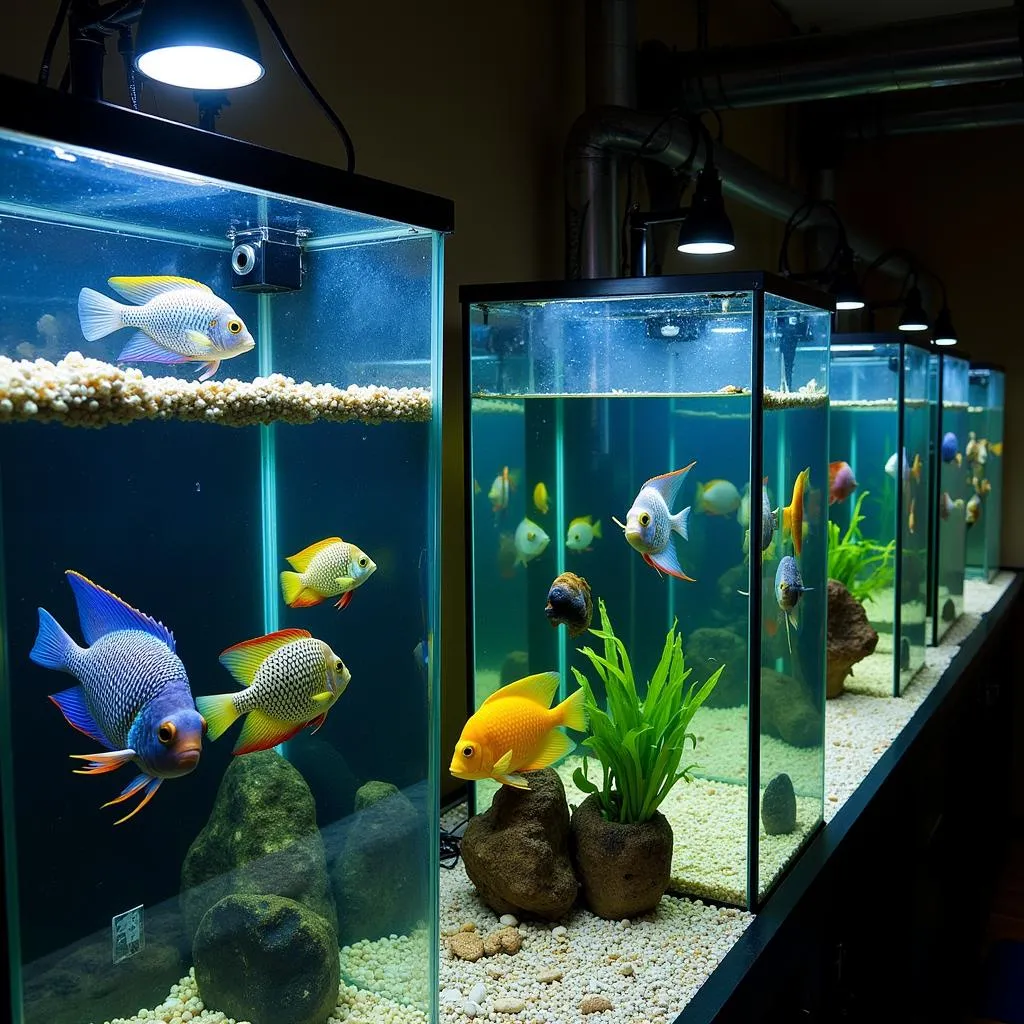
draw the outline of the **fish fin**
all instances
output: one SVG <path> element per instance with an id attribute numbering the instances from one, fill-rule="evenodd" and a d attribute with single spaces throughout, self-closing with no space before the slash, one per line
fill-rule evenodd
<path id="1" fill-rule="evenodd" d="M 332 700 L 334 694 L 329 691 L 323 691 L 313 695 L 311 699 L 316 702 L 321 703 Z"/>
<path id="2" fill-rule="evenodd" d="M 207 722 L 207 735 L 211 741 L 218 739 L 234 722 L 239 716 L 239 711 L 234 707 L 234 694 L 214 694 L 195 697 L 195 702 L 198 712 Z"/>
<path id="3" fill-rule="evenodd" d="M 792 644 L 790 626 L 790 620 L 788 616 L 784 614 L 783 617 L 786 630 L 787 644 L 790 655 L 792 655 Z"/>
<path id="4" fill-rule="evenodd" d="M 250 685 L 257 670 L 271 653 L 286 644 L 296 640 L 309 638 L 311 634 L 305 629 L 286 629 L 238 643 L 224 650 L 218 659 L 243 688 Z"/>
<path id="5" fill-rule="evenodd" d="M 208 286 L 194 280 L 182 277 L 162 275 L 149 275 L 145 276 L 121 276 L 108 278 L 108 285 L 131 303 L 143 304 L 160 295 L 183 288 L 195 288 L 208 292 L 212 292 Z"/>
<path id="6" fill-rule="evenodd" d="M 308 725 L 312 727 L 311 730 L 310 735 L 316 734 L 323 725 L 328 714 L 325 712 L 310 721 Z"/>
<path id="7" fill-rule="evenodd" d="M 347 590 L 339 599 L 335 604 L 335 609 L 342 610 L 351 602 L 355 590 Z"/>
<path id="8" fill-rule="evenodd" d="M 99 743 L 108 750 L 112 750 L 112 744 L 107 740 L 88 707 L 82 686 L 77 685 L 48 697 L 59 708 L 69 725 Z"/>
<path id="9" fill-rule="evenodd" d="M 301 573 L 287 571 L 283 571 L 280 575 L 280 580 L 284 602 L 289 606 L 295 607 L 295 603 L 304 589 Z"/>
<path id="10" fill-rule="evenodd" d="M 584 709 L 584 692 L 582 686 L 554 708 L 553 712 L 558 716 L 558 723 L 577 731 L 584 731 L 586 727 L 586 717 Z"/>
<path id="11" fill-rule="evenodd" d="M 96 341 L 124 327 L 122 315 L 123 307 L 121 303 L 101 293 L 89 288 L 81 288 L 78 301 L 78 314 L 82 333 L 87 341 Z"/>
<path id="12" fill-rule="evenodd" d="M 221 360 L 217 359 L 212 359 L 201 364 L 199 368 L 196 372 L 202 371 L 198 378 L 199 382 L 203 382 L 214 376 L 219 368 Z"/>
<path id="13" fill-rule="evenodd" d="M 688 521 L 691 510 L 689 506 L 670 516 L 670 523 L 672 530 L 678 533 L 684 540 L 688 540 Z"/>
<path id="14" fill-rule="evenodd" d="M 151 777 L 145 788 L 145 796 L 128 815 L 114 822 L 115 826 L 121 824 L 127 821 L 144 808 L 148 802 L 152 799 L 163 782 L 163 778 L 155 778 Z"/>
<path id="15" fill-rule="evenodd" d="M 73 759 L 83 760 L 89 762 L 86 768 L 73 770 L 75 774 L 101 774 L 113 771 L 134 760 L 136 753 L 135 749 L 128 748 L 123 750 L 97 753 L 85 755 L 68 755 Z"/>
<path id="16" fill-rule="evenodd" d="M 195 330 L 185 330 L 185 336 L 190 343 L 196 350 L 195 355 L 206 355 L 211 354 L 217 351 L 217 347 L 206 334 Z"/>
<path id="17" fill-rule="evenodd" d="M 602 539 L 602 527 L 601 520 L 597 519 L 593 524 L 593 536 L 598 539 Z M 588 515 L 588 521 L 590 518 Z"/>
<path id="18" fill-rule="evenodd" d="M 330 545 L 343 543 L 341 537 L 330 537 L 310 545 L 286 559 L 293 569 L 301 573 L 305 571 L 316 554 Z"/>
<path id="19" fill-rule="evenodd" d="M 509 749 L 505 754 L 500 757 L 493 767 L 493 773 L 496 775 L 506 775 L 509 771 L 513 755 L 513 750 Z"/>
<path id="20" fill-rule="evenodd" d="M 528 676 L 504 686 L 488 696 L 481 706 L 509 697 L 520 697 L 530 700 L 546 709 L 550 708 L 551 702 L 558 687 L 560 679 L 559 673 L 553 671 Z"/>
<path id="21" fill-rule="evenodd" d="M 519 775 L 493 775 L 492 777 L 503 784 L 511 787 L 523 790 L 529 790 L 530 788 L 526 779 Z"/>
<path id="22" fill-rule="evenodd" d="M 696 464 L 696 459 L 688 465 L 679 470 L 653 477 L 645 482 L 644 487 L 652 487 L 660 493 L 670 509 L 679 489 L 690 469 Z"/>
<path id="23" fill-rule="evenodd" d="M 181 364 L 189 361 L 187 356 L 169 350 L 161 345 L 142 330 L 138 330 L 133 334 L 128 342 L 122 349 L 117 358 L 118 362 L 153 362 L 167 364 Z"/>
<path id="24" fill-rule="evenodd" d="M 77 645 L 51 614 L 42 608 L 38 608 L 39 624 L 37 636 L 29 655 L 33 662 L 45 668 L 67 671 L 72 651 L 80 650 Z"/>
<path id="25" fill-rule="evenodd" d="M 533 771 L 549 767 L 574 750 L 576 745 L 574 741 L 565 734 L 555 729 L 549 733 L 532 760 L 521 768 L 522 771 Z"/>
<path id="26" fill-rule="evenodd" d="M 298 723 L 280 721 L 268 715 L 260 709 L 253 709 L 248 714 L 232 754 L 236 756 L 267 749 L 289 740 L 309 723 L 304 722 Z"/>
<path id="27" fill-rule="evenodd" d="M 641 555 L 646 564 L 655 569 L 655 571 L 659 573 L 659 577 L 661 574 L 659 568 L 656 563 L 652 559 L 650 554 L 645 552 Z"/>
<path id="28" fill-rule="evenodd" d="M 120 803 L 134 795 L 150 783 L 154 778 L 144 773 L 140 773 L 131 780 L 124 788 L 119 796 L 101 805 L 101 809 Z"/>
<path id="29" fill-rule="evenodd" d="M 650 555 L 651 562 L 661 571 L 673 577 L 692 582 L 697 582 L 684 573 L 680 565 L 676 551 L 671 542 L 659 553 Z"/>
<path id="30" fill-rule="evenodd" d="M 164 643 L 172 652 L 176 649 L 173 633 L 164 625 L 150 616 L 129 605 L 115 594 L 99 586 L 80 573 L 67 569 L 66 574 L 76 600 L 83 637 L 89 645 L 110 632 L 125 630 L 145 632 Z"/>

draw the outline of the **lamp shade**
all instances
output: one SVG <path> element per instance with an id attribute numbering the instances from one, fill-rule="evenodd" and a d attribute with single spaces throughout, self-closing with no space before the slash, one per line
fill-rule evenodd
<path id="1" fill-rule="evenodd" d="M 733 251 L 735 247 L 734 230 L 725 210 L 722 195 L 721 180 L 715 167 L 707 163 L 699 173 L 689 214 L 681 224 L 677 249 L 681 252 L 704 255 L 717 254 Z"/>
<path id="2" fill-rule="evenodd" d="M 837 310 L 856 310 L 865 307 L 865 300 L 853 264 L 853 256 L 848 247 L 842 255 L 839 269 L 831 285 L 830 292 L 835 297 Z"/>
<path id="3" fill-rule="evenodd" d="M 934 330 L 934 344 L 938 346 L 954 346 L 958 342 L 956 331 L 953 325 L 950 312 L 947 306 L 943 305 L 937 317 Z"/>
<path id="4" fill-rule="evenodd" d="M 908 290 L 898 326 L 901 331 L 913 332 L 926 331 L 929 327 L 927 314 L 924 309 L 920 289 L 915 285 Z"/>
<path id="5" fill-rule="evenodd" d="M 257 81 L 264 73 L 256 32 L 242 0 L 147 0 L 140 18 L 136 44 L 135 66 L 143 74 L 152 79 L 180 87 L 203 90 L 221 90 L 241 87 Z"/>

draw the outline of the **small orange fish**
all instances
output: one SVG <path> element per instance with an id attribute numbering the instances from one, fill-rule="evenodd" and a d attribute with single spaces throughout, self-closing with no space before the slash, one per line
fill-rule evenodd
<path id="1" fill-rule="evenodd" d="M 528 789 L 527 781 L 517 772 L 538 770 L 552 765 L 574 749 L 575 743 L 557 728 L 563 726 L 577 730 L 586 729 L 582 688 L 578 689 L 565 700 L 553 708 L 549 706 L 561 679 L 556 671 L 529 676 L 504 686 L 488 697 L 466 723 L 454 751 L 449 770 L 457 778 L 471 780 L 490 778 L 515 788 Z"/>
<path id="2" fill-rule="evenodd" d="M 988 449 L 990 453 L 996 456 L 1002 456 L 1003 448 L 1003 442 L 996 442 L 990 444 Z"/>
<path id="3" fill-rule="evenodd" d="M 809 482 L 809 466 L 798 474 L 794 482 L 791 504 L 783 509 L 783 535 L 784 541 L 787 533 L 792 536 L 794 551 L 797 556 L 801 555 L 804 532 L 803 513 L 804 490 Z"/>
<path id="4" fill-rule="evenodd" d="M 916 520 L 915 517 L 915 498 L 911 497 L 908 519 L 908 529 L 912 535 L 915 531 Z"/>
<path id="5" fill-rule="evenodd" d="M 858 485 L 851 468 L 846 461 L 834 461 L 829 464 L 829 505 L 840 503 L 848 498 L 852 492 Z"/>

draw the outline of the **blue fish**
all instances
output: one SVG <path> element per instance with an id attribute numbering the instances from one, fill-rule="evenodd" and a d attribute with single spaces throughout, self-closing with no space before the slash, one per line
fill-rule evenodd
<path id="1" fill-rule="evenodd" d="M 959 450 L 958 440 L 956 436 L 953 432 L 948 432 L 942 437 L 941 448 L 941 458 L 944 463 L 956 462 L 957 466 L 960 466 L 962 462 L 962 455 Z"/>
<path id="2" fill-rule="evenodd" d="M 70 756 L 90 763 L 76 774 L 102 774 L 134 761 L 141 771 L 118 796 L 102 806 L 117 804 L 143 791 L 145 795 L 132 812 L 114 824 L 128 820 L 152 799 L 164 779 L 182 776 L 193 770 L 199 761 L 206 722 L 195 708 L 185 668 L 174 652 L 174 637 L 169 629 L 77 572 L 65 572 L 76 601 L 82 633 L 89 646 L 80 648 L 45 609 L 39 608 L 39 632 L 29 656 L 36 665 L 70 673 L 81 684 L 50 696 L 70 725 L 105 747 L 107 752 Z"/>
<path id="3" fill-rule="evenodd" d="M 782 611 L 785 619 L 789 652 L 792 653 L 790 625 L 795 629 L 798 627 L 797 606 L 802 594 L 813 589 L 803 586 L 802 579 L 795 558 L 788 554 L 780 560 L 775 579 L 775 592 L 778 605 Z"/>

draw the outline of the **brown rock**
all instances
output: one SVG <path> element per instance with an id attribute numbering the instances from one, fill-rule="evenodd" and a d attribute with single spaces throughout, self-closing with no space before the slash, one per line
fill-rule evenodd
<path id="1" fill-rule="evenodd" d="M 473 932 L 459 932 L 449 937 L 448 944 L 453 954 L 460 959 L 472 962 L 479 960 L 484 954 L 484 940 L 477 934 Z"/>
<path id="2" fill-rule="evenodd" d="M 507 926 L 484 937 L 483 942 L 484 955 L 491 956 L 504 952 L 511 954 L 519 952 L 522 942 L 521 935 L 515 927 Z"/>
<path id="3" fill-rule="evenodd" d="M 602 995 L 591 994 L 583 997 L 580 1004 L 581 1013 L 588 1014 L 610 1010 L 612 1009 L 612 1002 Z"/>
<path id="4" fill-rule="evenodd" d="M 600 802 L 596 794 L 591 794 L 573 813 L 571 821 L 572 853 L 586 903 L 595 914 L 606 919 L 629 918 L 652 909 L 658 904 L 669 883 L 673 839 L 671 826 L 659 811 L 647 822 L 632 825 L 607 821 L 602 814 Z"/>
<path id="5" fill-rule="evenodd" d="M 531 786 L 527 791 L 504 786 L 497 792 L 489 810 L 470 819 L 462 840 L 461 851 L 467 874 L 484 901 L 499 915 L 509 913 L 518 917 L 531 916 L 552 920 L 561 919 L 575 902 L 578 886 L 569 855 L 569 815 L 563 784 L 555 770 L 549 768 L 523 774 Z"/>
<path id="6" fill-rule="evenodd" d="M 811 698 L 806 684 L 795 678 L 766 667 L 761 668 L 761 715 L 763 732 L 776 737 L 793 746 L 804 748 L 821 744 L 824 725 L 822 714 Z"/>
<path id="7" fill-rule="evenodd" d="M 870 625 L 863 607 L 840 582 L 829 579 L 828 588 L 827 697 L 831 699 L 843 693 L 845 677 L 852 675 L 852 668 L 859 661 L 873 653 L 878 643 L 878 634 Z"/>

